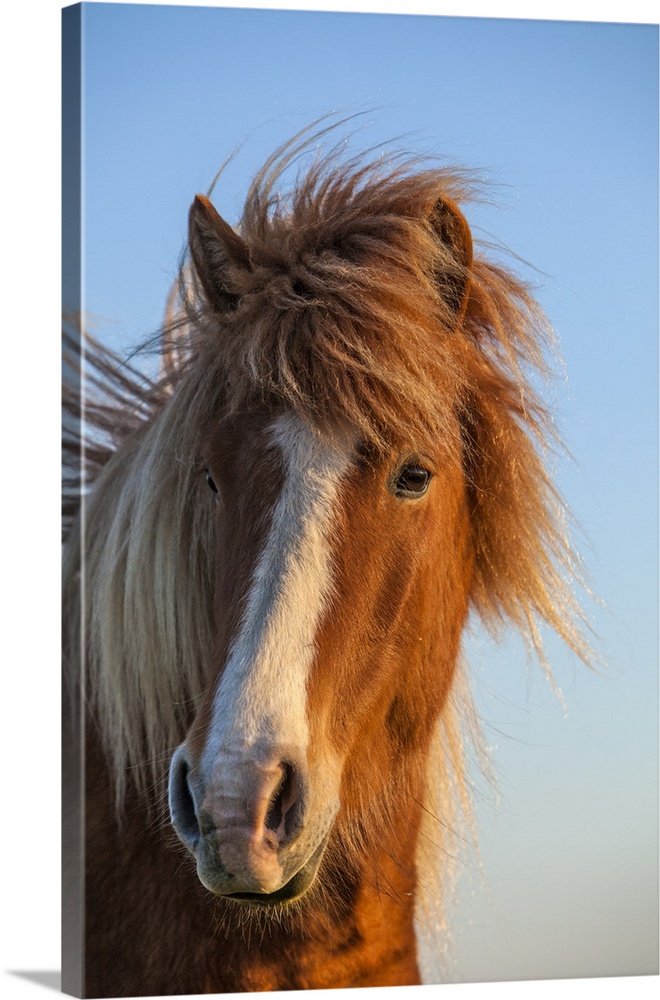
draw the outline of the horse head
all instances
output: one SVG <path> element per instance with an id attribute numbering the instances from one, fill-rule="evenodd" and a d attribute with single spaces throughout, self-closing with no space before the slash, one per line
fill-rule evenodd
<path id="1" fill-rule="evenodd" d="M 308 222 L 302 246 L 291 246 L 302 224 L 294 217 L 250 241 L 229 227 L 205 198 L 197 197 L 190 212 L 190 250 L 203 301 L 205 335 L 221 354 L 233 342 L 243 349 L 243 387 L 253 364 L 253 387 L 237 401 L 225 387 L 222 408 L 210 414 L 200 442 L 199 488 L 212 504 L 215 627 L 210 684 L 170 769 L 169 797 L 173 826 L 196 860 L 199 878 L 213 893 L 266 906 L 299 897 L 312 885 L 329 844 L 331 857 L 360 840 L 366 813 L 380 814 L 367 839 L 388 842 L 405 812 L 408 828 L 417 828 L 427 750 L 451 683 L 467 611 L 475 558 L 461 424 L 450 344 L 467 308 L 472 247 L 466 219 L 448 197 L 428 198 L 424 208 L 407 205 L 397 221 L 383 209 L 351 220 L 340 233 L 328 212 Z M 390 371 L 402 365 L 401 343 L 415 334 L 429 338 L 427 385 L 423 362 L 392 384 Z M 406 240 L 427 258 L 417 271 L 404 259 Z M 378 323 L 361 297 L 368 294 L 371 312 L 389 312 L 389 324 Z"/>

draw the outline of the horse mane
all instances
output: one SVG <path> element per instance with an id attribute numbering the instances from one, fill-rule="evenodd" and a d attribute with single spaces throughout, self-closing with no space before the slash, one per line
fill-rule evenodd
<path id="1" fill-rule="evenodd" d="M 471 607 L 490 630 L 508 621 L 525 636 L 545 664 L 538 622 L 546 622 L 583 660 L 590 658 L 573 584 L 581 575 L 566 529 L 567 512 L 546 471 L 545 456 L 556 440 L 552 423 L 534 388 L 553 343 L 549 328 L 527 287 L 508 270 L 477 253 L 466 263 L 439 241 L 432 208 L 440 202 L 463 203 L 472 195 L 468 175 L 452 168 L 422 165 L 416 158 L 345 159 L 335 151 L 320 157 L 284 191 L 289 171 L 317 142 L 315 135 L 291 141 L 270 158 L 250 187 L 236 234 L 247 256 L 217 261 L 223 276 L 222 303 L 211 306 L 188 262 L 182 263 L 177 301 L 153 348 L 161 355 L 161 374 L 150 380 L 84 335 L 80 375 L 67 399 L 72 423 L 83 420 L 84 442 L 68 435 L 73 468 L 66 514 L 70 526 L 64 588 L 72 675 L 80 670 L 75 653 L 84 634 L 85 690 L 115 775 L 119 803 L 131 772 L 139 787 L 162 782 L 166 763 L 209 679 L 213 635 L 210 494 L 199 490 L 199 440 L 212 418 L 264 401 L 292 410 L 323 431 L 348 426 L 377 449 L 391 437 L 408 442 L 433 437 L 464 464 L 469 489 L 476 564 Z M 450 749 L 445 785 L 454 798 L 465 798 L 458 718 L 461 710 L 450 706 L 440 725 Z M 460 281 L 469 287 L 459 324 L 447 304 Z M 82 579 L 84 622 L 78 595 Z"/>

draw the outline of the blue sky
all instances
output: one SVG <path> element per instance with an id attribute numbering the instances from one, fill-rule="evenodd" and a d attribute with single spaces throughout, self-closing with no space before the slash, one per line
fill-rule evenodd
<path id="1" fill-rule="evenodd" d="M 229 221 L 237 219 L 248 178 L 274 146 L 312 118 L 332 110 L 367 110 L 365 135 L 370 143 L 405 136 L 405 146 L 465 164 L 490 184 L 491 202 L 467 210 L 478 236 L 504 244 L 534 267 L 521 266 L 558 331 L 568 376 L 553 387 L 559 425 L 575 458 L 558 463 L 558 481 L 584 531 L 578 537 L 593 586 L 607 608 L 590 607 L 605 670 L 591 675 L 553 642 L 549 652 L 568 707 L 567 716 L 514 640 L 497 648 L 477 634 L 469 642 L 473 683 L 499 786 L 500 804 L 482 781 L 477 797 L 483 876 L 466 868 L 454 921 L 457 979 L 632 975 L 657 969 L 657 354 L 658 190 L 657 25 L 619 24 L 304 12 L 87 5 L 85 43 L 85 168 L 86 306 L 106 339 L 128 347 L 156 328 L 183 243 L 188 205 L 238 143 L 247 142 L 213 197 Z M 57 468 L 49 473 L 43 433 L 53 426 L 52 454 L 57 450 L 57 344 L 47 340 L 59 307 L 56 268 L 33 266 L 37 217 L 52 215 L 58 201 L 56 47 L 60 2 L 31 0 L 13 14 L 6 61 L 7 133 L 19 137 L 5 156 L 7 214 L 15 213 L 10 331 L 24 330 L 26 305 L 32 318 L 29 335 L 6 339 L 5 372 L 32 370 L 30 386 L 55 408 L 47 425 L 26 410 L 26 388 L 20 379 L 6 378 L 7 429 L 22 415 L 23 432 L 6 440 L 6 466 L 22 473 L 20 492 L 7 498 L 26 526 L 7 541 L 19 549 L 13 591 L 30 611 L 8 615 L 11 661 L 26 666 L 7 675 L 6 705 L 33 704 L 34 722 L 27 737 L 20 712 L 7 725 L 9 760 L 20 746 L 23 766 L 7 769 L 7 797 L 32 816 L 35 780 L 45 803 L 56 793 L 57 680 L 52 677 L 58 626 L 47 615 L 51 593 L 40 581 L 42 552 L 56 532 L 44 511 L 49 482 L 57 494 Z M 57 844 L 29 822 L 18 841 L 13 830 L 4 882 L 14 917 L 3 942 L 8 969 L 56 966 L 51 938 L 34 961 L 24 956 L 50 920 L 57 922 Z M 602 4 L 536 4 L 536 16 L 598 17 Z M 55 886 L 34 910 L 31 870 L 38 851 L 44 885 Z M 640 20 L 640 4 L 632 1 L 607 16 Z M 614 995 L 601 984 L 594 995 L 638 996 L 639 981 Z M 32 732 L 51 732 L 45 754 Z M 10 995 L 28 995 L 14 976 Z M 520 13 L 504 2 L 493 13 Z M 26 558 L 25 537 L 37 540 Z"/>
<path id="2" fill-rule="evenodd" d="M 187 209 L 195 192 L 205 190 L 228 153 L 247 140 L 213 196 L 228 221 L 236 221 L 248 179 L 273 147 L 312 119 L 330 111 L 365 111 L 365 143 L 399 139 L 406 147 L 468 165 L 488 184 L 489 201 L 467 210 L 477 235 L 503 244 L 533 266 L 516 265 L 533 284 L 559 335 L 568 376 L 553 387 L 559 422 L 575 461 L 558 462 L 559 483 L 584 531 L 578 538 L 595 591 L 608 608 L 589 607 L 606 670 L 590 675 L 554 642 L 550 647 L 558 681 L 565 693 L 568 716 L 514 641 L 495 647 L 478 634 L 468 643 L 478 704 L 499 782 L 499 808 L 484 785 L 478 798 L 484 877 L 466 871 L 455 917 L 455 976 L 463 980 L 632 975 L 657 970 L 657 209 L 657 29 L 652 26 L 364 14 L 90 5 L 84 14 L 85 304 L 103 338 L 129 347 L 157 327 L 185 236 Z"/>

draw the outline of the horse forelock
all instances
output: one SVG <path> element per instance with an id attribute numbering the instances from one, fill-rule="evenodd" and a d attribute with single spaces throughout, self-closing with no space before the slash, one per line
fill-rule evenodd
<path id="1" fill-rule="evenodd" d="M 525 399 L 524 418 L 532 432 L 539 431 L 541 409 L 527 376 L 529 368 L 542 368 L 550 330 L 524 284 L 510 273 L 479 258 L 468 263 L 437 225 L 437 205 L 459 205 L 471 199 L 476 183 L 467 171 L 445 166 L 424 167 L 420 158 L 382 154 L 374 163 L 362 158 L 347 160 L 335 151 L 321 156 L 287 188 L 288 171 L 299 155 L 315 153 L 315 133 L 304 142 L 291 141 L 273 155 L 251 184 L 237 229 L 242 250 L 233 254 L 233 237 L 224 256 L 216 248 L 213 269 L 222 271 L 222 303 L 210 302 L 192 265 L 182 266 L 179 288 L 180 304 L 171 310 L 174 321 L 163 333 L 163 353 L 180 355 L 172 370 L 175 380 L 192 365 L 198 371 L 216 370 L 226 409 L 236 412 L 265 401 L 292 411 L 322 430 L 341 427 L 378 446 L 390 441 L 448 437 L 453 417 L 486 369 L 491 391 Z M 457 315 L 451 292 L 452 281 L 464 282 L 468 290 L 464 306 Z"/>
<path id="2" fill-rule="evenodd" d="M 410 165 L 388 170 L 382 165 L 353 171 L 325 161 L 299 182 L 289 198 L 274 196 L 278 173 L 265 176 L 250 191 L 238 230 L 249 249 L 250 268 L 228 265 L 227 282 L 235 307 L 222 313 L 202 305 L 203 330 L 213 343 L 225 383 L 227 405 L 237 411 L 256 397 L 275 400 L 323 429 L 347 425 L 365 439 L 381 445 L 386 437 L 442 436 L 449 424 L 450 390 L 462 377 L 452 352 L 451 334 L 457 322 L 438 290 L 437 274 L 460 271 L 460 264 L 435 236 L 429 221 L 430 206 L 441 196 L 455 198 L 464 190 L 459 175 L 446 170 L 410 173 Z"/>

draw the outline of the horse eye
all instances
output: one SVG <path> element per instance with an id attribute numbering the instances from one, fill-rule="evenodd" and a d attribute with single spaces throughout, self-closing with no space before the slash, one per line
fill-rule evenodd
<path id="1" fill-rule="evenodd" d="M 218 494 L 218 489 L 214 481 L 208 468 L 205 468 L 205 475 L 207 483 L 210 488 L 214 493 Z"/>
<path id="2" fill-rule="evenodd" d="M 416 463 L 410 463 L 402 467 L 392 480 L 390 490 L 397 497 L 403 499 L 414 499 L 423 496 L 427 491 L 431 478 L 431 474 L 428 470 Z"/>

